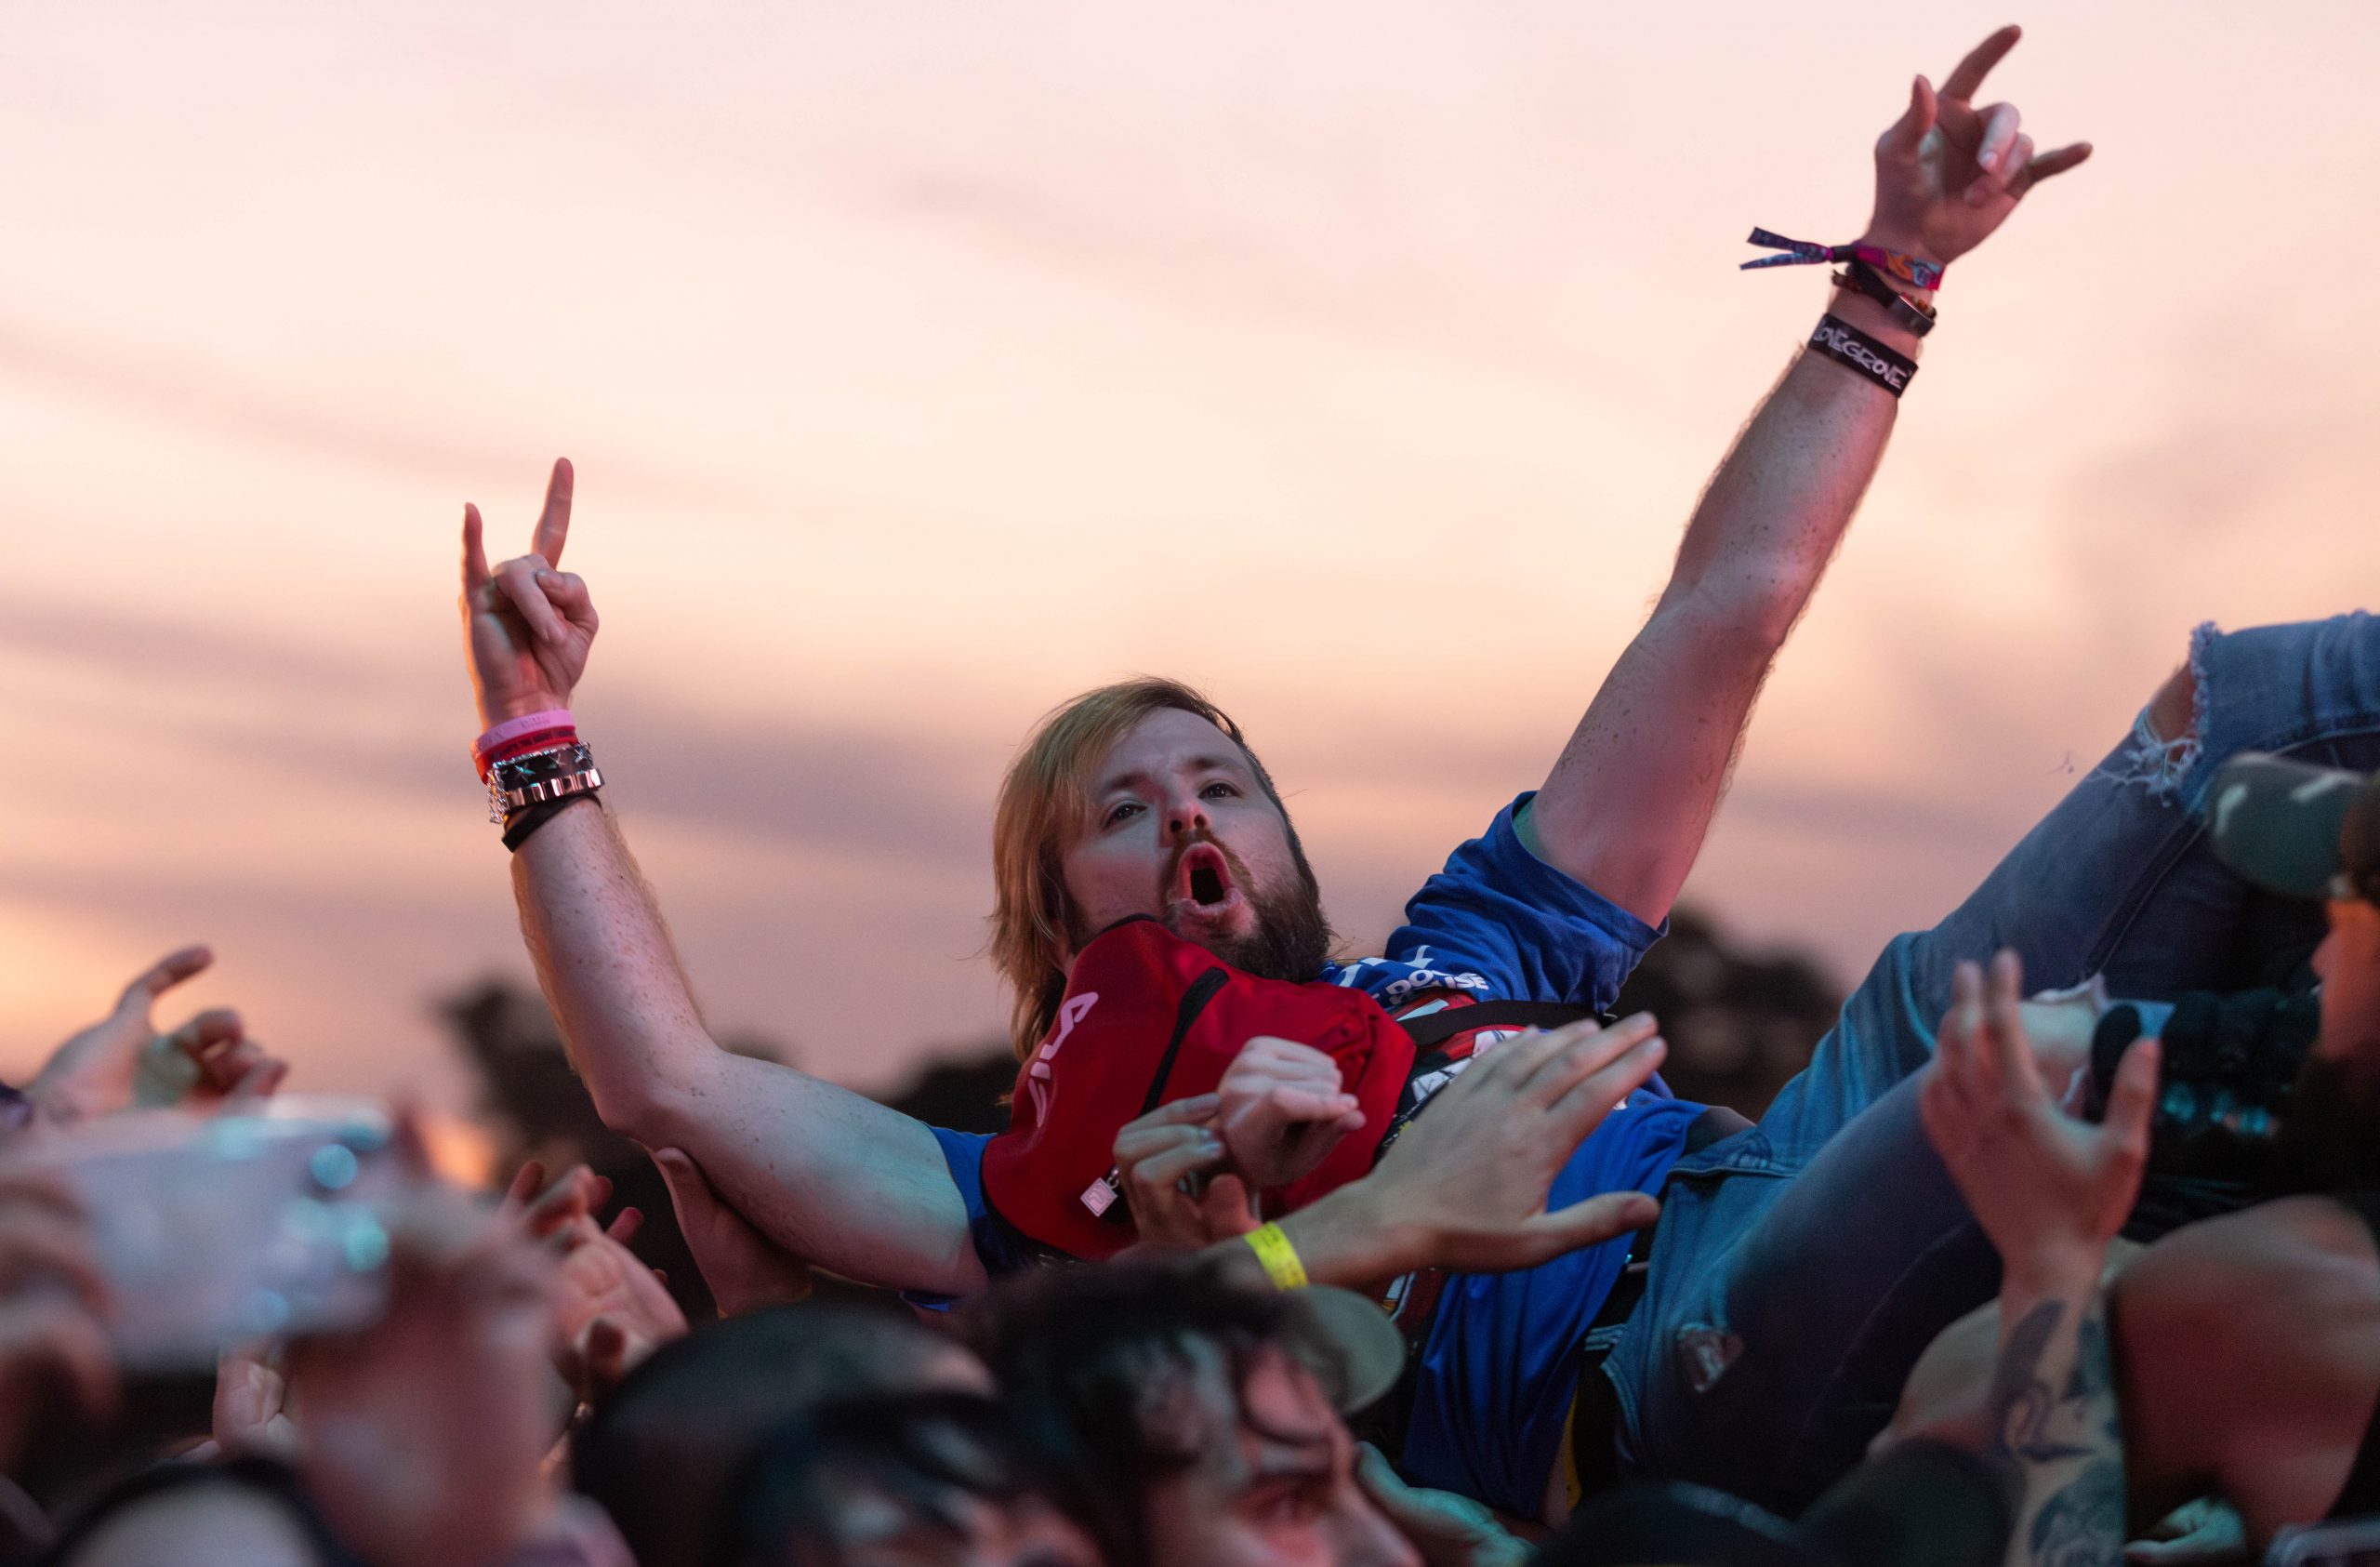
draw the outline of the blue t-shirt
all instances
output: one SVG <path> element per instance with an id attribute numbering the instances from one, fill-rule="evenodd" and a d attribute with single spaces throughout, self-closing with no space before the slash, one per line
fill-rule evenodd
<path id="1" fill-rule="evenodd" d="M 1620 1274 L 1630 1242 L 1624 1237 L 1513 1275 L 1457 1275 L 1448 1281 L 1424 1344 L 1402 1467 L 1418 1483 L 1461 1492 L 1521 1516 L 1537 1517 L 1578 1381 L 1578 1346 Z M 1531 796 L 1525 794 L 1499 814 L 1482 837 L 1463 843 L 1413 897 L 1380 957 L 1328 965 L 1321 978 L 1368 991 L 1390 1010 L 1426 991 L 1455 989 L 1486 1000 L 1536 1001 L 1609 1008 L 1623 980 L 1660 933 L 1538 857 L 1520 839 L 1514 819 Z M 1683 1150 L 1687 1128 L 1703 1107 L 1675 1100 L 1659 1086 L 1631 1095 L 1579 1149 L 1554 1184 L 1552 1207 L 1616 1190 L 1656 1191 Z M 1027 1261 L 983 1199 L 981 1168 L 986 1135 L 935 1130 L 986 1271 L 998 1276 Z"/>

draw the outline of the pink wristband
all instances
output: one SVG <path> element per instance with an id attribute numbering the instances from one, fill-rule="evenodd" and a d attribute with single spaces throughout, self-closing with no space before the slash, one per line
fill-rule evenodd
<path id="1" fill-rule="evenodd" d="M 487 751 L 510 740 L 543 730 L 570 728 L 574 726 L 573 715 L 567 709 L 557 709 L 528 714 L 498 724 L 487 730 L 474 742 L 473 752 L 475 760 L 484 755 Z"/>

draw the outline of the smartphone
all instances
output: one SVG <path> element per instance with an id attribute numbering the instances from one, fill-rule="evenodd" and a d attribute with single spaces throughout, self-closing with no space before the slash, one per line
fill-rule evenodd
<path id="1" fill-rule="evenodd" d="M 2380 1567 L 2380 1516 L 2368 1516 L 2284 1529 L 2276 1536 L 2264 1560 L 2268 1567 Z"/>
<path id="2" fill-rule="evenodd" d="M 50 1145 L 35 1158 L 62 1175 L 87 1208 L 95 1253 L 111 1296 L 112 1333 L 120 1363 L 134 1374 L 206 1369 L 226 1348 L 264 1339 L 359 1327 L 376 1319 L 385 1306 L 390 1240 L 384 1215 L 403 1177 L 391 1151 L 391 1124 L 385 1111 L 368 1101 L 291 1095 L 253 1111 L 200 1118 L 175 1111 L 139 1111 L 109 1118 Z"/>

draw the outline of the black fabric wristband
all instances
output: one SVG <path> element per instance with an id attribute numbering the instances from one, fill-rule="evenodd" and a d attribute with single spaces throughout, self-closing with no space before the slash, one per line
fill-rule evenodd
<path id="1" fill-rule="evenodd" d="M 554 817 L 583 800 L 594 800 L 594 793 L 590 791 L 562 800 L 550 801 L 527 807 L 507 817 L 501 840 L 508 851 L 517 853 L 527 839 Z"/>
<path id="2" fill-rule="evenodd" d="M 1919 368 L 1915 363 L 1870 338 L 1832 314 L 1823 315 L 1805 346 L 1836 361 L 1898 398 Z"/>
<path id="3" fill-rule="evenodd" d="M 1864 294 L 1886 310 L 1896 323 L 1921 339 L 1929 333 L 1937 323 L 1936 317 L 1908 299 L 1871 265 L 1864 261 L 1853 259 L 1844 272 L 1833 276 L 1837 286 L 1854 289 Z"/>

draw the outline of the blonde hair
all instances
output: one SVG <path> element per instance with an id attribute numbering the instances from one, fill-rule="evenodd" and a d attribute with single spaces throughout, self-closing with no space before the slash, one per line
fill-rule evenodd
<path id="1" fill-rule="evenodd" d="M 1233 719 L 1199 692 L 1177 681 L 1151 675 L 1092 689 L 1043 715 L 1003 777 L 996 809 L 993 838 L 996 897 L 988 955 L 1012 993 L 1011 1042 L 1020 1061 L 1027 1057 L 1051 1028 L 1064 989 L 1064 956 L 1075 944 L 1062 866 L 1063 844 L 1088 815 L 1093 771 L 1112 747 L 1150 713 L 1169 709 L 1183 710 L 1213 724 L 1245 753 L 1261 789 L 1288 819 L 1277 791 Z"/>

